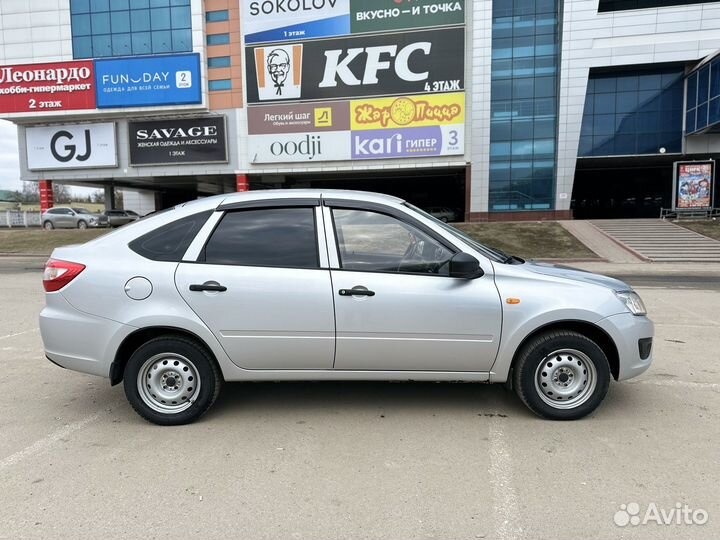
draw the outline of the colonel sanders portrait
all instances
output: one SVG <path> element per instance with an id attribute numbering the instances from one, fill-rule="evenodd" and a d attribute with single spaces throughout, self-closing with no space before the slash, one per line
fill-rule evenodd
<path id="1" fill-rule="evenodd" d="M 280 96 L 284 93 L 282 91 L 290 70 L 290 59 L 288 53 L 282 49 L 276 49 L 271 51 L 267 58 L 267 69 L 276 89 L 276 95 Z"/>

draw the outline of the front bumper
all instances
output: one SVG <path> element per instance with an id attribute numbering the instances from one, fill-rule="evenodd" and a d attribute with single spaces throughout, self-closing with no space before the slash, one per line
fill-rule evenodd
<path id="1" fill-rule="evenodd" d="M 624 313 L 611 316 L 601 320 L 597 324 L 611 336 L 618 350 L 619 362 L 618 380 L 626 380 L 639 375 L 648 369 L 652 362 L 652 349 L 647 340 L 654 337 L 654 323 L 645 316 L 637 316 L 630 313 Z"/>

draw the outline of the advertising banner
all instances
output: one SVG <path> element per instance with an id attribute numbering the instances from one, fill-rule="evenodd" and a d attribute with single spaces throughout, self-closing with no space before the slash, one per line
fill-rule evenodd
<path id="1" fill-rule="evenodd" d="M 273 100 L 323 100 L 356 97 L 448 92 L 464 90 L 464 27 L 454 27 L 443 29 L 310 41 L 295 45 L 246 47 L 247 98 L 250 104 Z"/>
<path id="2" fill-rule="evenodd" d="M 379 159 L 402 158 L 416 158 L 432 156 L 464 154 L 464 125 L 457 126 L 441 126 L 410 128 L 352 132 L 352 159 Z"/>
<path id="3" fill-rule="evenodd" d="M 99 123 L 97 124 L 85 124 L 32 127 L 26 129 L 26 139 L 28 166 L 30 170 L 72 169 L 82 168 L 117 167 L 116 136 L 115 123 Z"/>
<path id="4" fill-rule="evenodd" d="M 248 131 L 250 135 L 281 133 L 300 133 L 320 131 L 345 131 L 350 129 L 350 102 L 330 102 L 302 103 L 291 105 L 281 105 L 252 107 L 248 108 Z"/>
<path id="5" fill-rule="evenodd" d="M 351 0 L 351 33 L 377 32 L 457 24 L 465 24 L 465 2 L 453 0 Z"/>
<path id="6" fill-rule="evenodd" d="M 95 60 L 95 74 L 97 89 L 97 108 L 105 108 L 135 107 L 192 104 L 202 103 L 200 64 L 199 53 L 174 55 L 147 56 L 101 59 Z"/>
<path id="7" fill-rule="evenodd" d="M 350 160 L 350 131 L 329 131 L 328 132 L 272 135 L 257 135 L 249 137 L 248 144 L 249 160 L 253 163 L 313 162 L 344 160 Z"/>
<path id="8" fill-rule="evenodd" d="M 242 0 L 243 30 L 246 44 L 266 42 L 300 40 L 347 35 L 350 31 L 350 0 Z"/>
<path id="9" fill-rule="evenodd" d="M 675 210 L 709 209 L 713 206 L 714 176 L 714 161 L 706 162 L 676 162 L 676 169 L 674 195 Z"/>
<path id="10" fill-rule="evenodd" d="M 130 165 L 156 165 L 198 163 L 227 162 L 226 124 L 224 115 L 210 117 L 175 120 L 164 120 L 140 122 L 129 122 Z"/>
<path id="11" fill-rule="evenodd" d="M 30 113 L 35 115 L 47 111 L 61 111 L 91 109 L 96 108 L 94 69 L 92 61 L 67 62 L 6 66 L 0 67 L 0 114 L 13 113 Z"/>
<path id="12" fill-rule="evenodd" d="M 419 96 L 407 96 L 365 100 L 355 100 L 351 102 L 351 117 L 353 130 L 368 130 L 394 128 L 423 127 L 463 124 L 465 115 L 465 93 L 448 93 Z"/>

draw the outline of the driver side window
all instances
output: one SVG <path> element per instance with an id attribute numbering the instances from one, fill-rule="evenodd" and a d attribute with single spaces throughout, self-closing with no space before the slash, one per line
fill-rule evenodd
<path id="1" fill-rule="evenodd" d="M 341 268 L 356 271 L 410 273 L 448 275 L 449 261 L 454 253 L 428 235 L 411 225 L 390 216 L 372 211 L 336 208 L 332 210 L 333 220 L 337 237 L 339 255 Z"/>

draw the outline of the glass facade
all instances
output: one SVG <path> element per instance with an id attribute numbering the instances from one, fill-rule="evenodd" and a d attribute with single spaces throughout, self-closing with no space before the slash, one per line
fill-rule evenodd
<path id="1" fill-rule="evenodd" d="M 720 58 L 716 58 L 692 73 L 687 78 L 686 124 L 685 129 L 688 134 L 706 131 L 717 131 L 720 124 Z"/>
<path id="2" fill-rule="evenodd" d="M 620 11 L 624 10 L 652 8 L 674 6 L 682 6 L 700 3 L 700 0 L 599 0 L 598 12 Z M 705 3 L 712 3 L 712 0 L 701 0 Z"/>
<path id="3" fill-rule="evenodd" d="M 229 10 L 219 10 L 217 11 L 210 11 L 206 12 L 206 22 L 221 22 L 229 20 Z"/>
<path id="4" fill-rule="evenodd" d="M 70 0 L 73 49 L 74 59 L 184 52 L 192 52 L 192 32 L 190 0 Z"/>
<path id="5" fill-rule="evenodd" d="M 232 90 L 232 81 L 228 79 L 222 79 L 220 80 L 212 80 L 208 81 L 208 87 L 209 91 L 225 91 Z"/>
<path id="6" fill-rule="evenodd" d="M 556 160 L 559 44 L 557 0 L 510 0 L 501 2 L 493 2 L 492 31 L 492 64 L 489 211 L 548 210 L 554 207 L 554 183 Z"/>
<path id="7" fill-rule="evenodd" d="M 211 46 L 214 45 L 225 45 L 230 43 L 230 37 L 229 33 L 225 33 L 221 34 L 210 34 L 206 36 L 207 45 Z"/>
<path id="8" fill-rule="evenodd" d="M 588 84 L 578 153 L 579 157 L 657 154 L 663 147 L 667 153 L 680 153 L 682 148 L 683 67 L 661 69 L 624 71 L 609 73 L 591 73 Z"/>
<path id="9" fill-rule="evenodd" d="M 227 56 L 219 57 L 208 58 L 208 68 L 224 68 L 231 67 L 231 57 Z"/>

